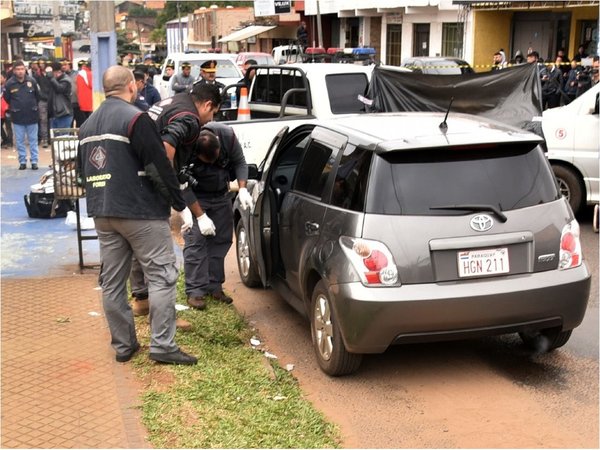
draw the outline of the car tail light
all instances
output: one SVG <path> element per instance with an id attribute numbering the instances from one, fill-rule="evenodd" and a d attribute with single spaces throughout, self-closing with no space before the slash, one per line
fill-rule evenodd
<path id="1" fill-rule="evenodd" d="M 349 259 L 364 285 L 370 286 L 385 285 L 383 286 L 399 285 L 397 268 L 392 255 L 388 248 L 382 243 L 378 241 L 340 236 L 340 244 L 344 252 Z"/>
<path id="2" fill-rule="evenodd" d="M 580 230 L 578 221 L 574 220 L 564 226 L 561 235 L 559 259 L 559 270 L 563 270 L 580 266 L 582 262 L 582 253 L 580 239 Z"/>

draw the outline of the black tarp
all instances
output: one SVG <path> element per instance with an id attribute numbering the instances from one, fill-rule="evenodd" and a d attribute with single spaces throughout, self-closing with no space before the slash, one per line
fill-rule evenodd
<path id="1" fill-rule="evenodd" d="M 542 116 L 541 87 L 537 66 L 533 64 L 524 64 L 496 71 L 456 75 L 432 75 L 409 72 L 403 72 L 378 66 L 374 69 L 367 97 L 373 101 L 370 112 L 424 111 L 446 112 L 453 97 L 449 118 L 455 112 L 478 115 L 536 133 L 543 137 L 541 122 L 533 118 Z"/>

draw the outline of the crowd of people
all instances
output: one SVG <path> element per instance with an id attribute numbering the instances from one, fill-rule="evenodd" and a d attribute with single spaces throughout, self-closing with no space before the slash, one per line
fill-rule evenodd
<path id="1" fill-rule="evenodd" d="M 503 69 L 512 65 L 528 63 L 537 65 L 542 89 L 542 109 L 552 108 L 568 104 L 585 92 L 599 80 L 599 55 L 589 55 L 585 52 L 585 48 L 582 44 L 571 61 L 563 48 L 559 49 L 555 57 L 549 61 L 542 60 L 538 52 L 530 48 L 525 59 L 520 51 L 516 52 L 514 59 L 508 62 L 503 48 L 493 54 L 492 71 Z"/>
<path id="2" fill-rule="evenodd" d="M 93 111 L 93 98 L 92 73 L 89 61 L 81 60 L 78 65 L 78 70 L 73 70 L 71 61 L 67 59 L 57 60 L 49 60 L 34 57 L 27 68 L 23 60 L 17 58 L 7 71 L 2 71 L 2 146 L 15 146 L 18 154 L 19 170 L 25 170 L 27 166 L 27 146 L 29 146 L 29 161 L 31 170 L 38 170 L 38 146 L 48 148 L 50 140 L 50 130 L 62 128 L 80 127 Z"/>

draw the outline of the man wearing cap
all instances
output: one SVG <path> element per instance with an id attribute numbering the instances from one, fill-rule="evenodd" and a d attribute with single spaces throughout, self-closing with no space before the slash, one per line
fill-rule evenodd
<path id="1" fill-rule="evenodd" d="M 221 92 L 225 86 L 224 84 L 216 80 L 217 64 L 217 60 L 209 60 L 204 62 L 201 66 L 200 75 L 195 83 L 206 84 L 212 84 L 216 85 Z"/>
<path id="2" fill-rule="evenodd" d="M 194 82 L 194 80 L 191 74 L 191 64 L 187 61 L 181 63 L 181 73 L 174 75 L 171 80 L 171 89 L 176 93 L 186 92 L 190 90 Z"/>

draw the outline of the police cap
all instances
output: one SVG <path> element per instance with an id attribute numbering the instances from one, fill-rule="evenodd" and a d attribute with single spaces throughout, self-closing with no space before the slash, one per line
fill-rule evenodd
<path id="1" fill-rule="evenodd" d="M 202 70 L 208 73 L 214 73 L 216 72 L 217 62 L 216 60 L 209 60 L 207 61 L 206 61 L 200 66 Z"/>
<path id="2" fill-rule="evenodd" d="M 189 62 L 185 61 L 181 63 L 181 67 L 182 69 L 187 68 L 191 68 L 191 64 Z"/>

